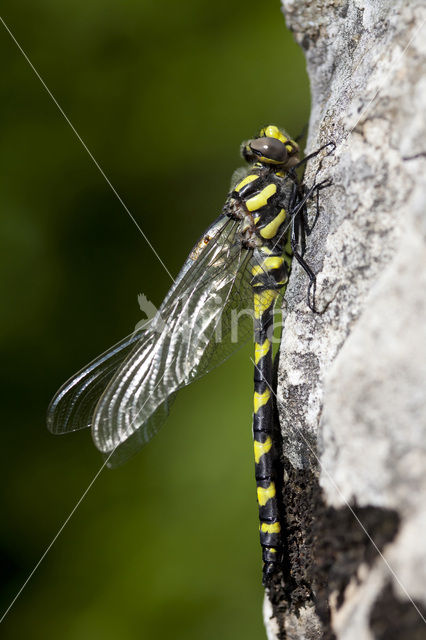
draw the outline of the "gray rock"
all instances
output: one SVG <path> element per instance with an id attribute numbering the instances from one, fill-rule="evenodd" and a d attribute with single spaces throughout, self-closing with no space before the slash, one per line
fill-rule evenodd
<path id="1" fill-rule="evenodd" d="M 426 199 L 426 7 L 423 2 L 397 1 L 282 0 L 286 20 L 306 54 L 313 100 L 308 147 L 311 151 L 332 140 L 337 144 L 334 155 L 310 161 L 306 175 L 307 185 L 330 177 L 333 186 L 321 191 L 319 220 L 308 240 L 306 259 L 317 274 L 316 315 L 306 305 L 307 277 L 299 265 L 294 266 L 286 296 L 287 309 L 280 358 L 278 397 L 285 472 L 283 499 L 287 536 L 288 564 L 280 582 L 268 591 L 265 618 L 269 638 L 410 639 L 426 634 L 426 446 L 426 297 L 425 203 Z M 393 611 L 401 613 L 392 621 Z"/>

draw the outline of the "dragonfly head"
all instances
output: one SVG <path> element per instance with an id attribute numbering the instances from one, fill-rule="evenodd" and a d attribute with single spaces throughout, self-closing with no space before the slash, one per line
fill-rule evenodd
<path id="1" fill-rule="evenodd" d="M 288 170 L 294 166 L 300 161 L 298 156 L 299 148 L 297 143 L 290 139 L 286 132 L 274 125 L 269 125 L 261 129 L 258 137 L 243 143 L 241 150 L 242 155 L 245 160 L 250 163 L 257 162 L 267 165 L 274 165 L 278 168 Z"/>

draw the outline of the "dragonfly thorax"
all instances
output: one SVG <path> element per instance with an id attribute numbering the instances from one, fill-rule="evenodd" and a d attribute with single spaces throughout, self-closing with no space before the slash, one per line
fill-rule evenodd
<path id="1" fill-rule="evenodd" d="M 287 206 L 293 186 L 293 182 L 287 172 L 278 172 L 274 169 L 261 166 L 257 164 L 248 170 L 246 176 L 236 184 L 225 203 L 224 212 L 232 219 L 240 221 L 238 232 L 242 246 L 247 249 L 254 249 L 263 246 L 276 246 L 282 248 L 285 243 L 286 235 L 283 230 L 287 228 Z"/>

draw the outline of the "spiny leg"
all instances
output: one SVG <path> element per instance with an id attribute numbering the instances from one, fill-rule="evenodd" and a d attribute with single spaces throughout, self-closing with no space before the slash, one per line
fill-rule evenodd
<path id="1" fill-rule="evenodd" d="M 294 257 L 302 267 L 308 276 L 310 281 L 308 286 L 307 297 L 308 305 L 313 312 L 318 313 L 315 304 L 316 276 L 303 257 L 305 249 L 305 240 L 307 235 L 310 235 L 319 216 L 319 191 L 328 187 L 332 183 L 327 179 L 319 183 L 314 184 L 311 188 L 304 193 L 303 198 L 294 207 L 290 235 L 292 252 Z M 306 218 L 306 204 L 308 200 L 315 192 L 316 196 L 316 213 L 314 221 L 309 229 Z"/>

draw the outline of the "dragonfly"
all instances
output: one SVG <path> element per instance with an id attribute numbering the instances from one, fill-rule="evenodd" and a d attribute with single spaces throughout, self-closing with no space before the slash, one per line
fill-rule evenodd
<path id="1" fill-rule="evenodd" d="M 325 185 L 319 182 L 307 190 L 296 170 L 317 152 L 300 161 L 298 144 L 284 130 L 273 124 L 260 129 L 257 136 L 241 145 L 241 153 L 248 166 L 236 173 L 221 214 L 205 231 L 193 248 L 155 316 L 71 377 L 58 391 L 49 405 L 47 419 L 49 431 L 59 434 L 90 427 L 95 446 L 105 455 L 107 465 L 111 467 L 121 464 L 151 440 L 166 419 L 176 393 L 223 362 L 243 343 L 254 336 L 254 398 L 253 425 L 255 472 L 260 523 L 260 539 L 263 557 L 263 582 L 266 587 L 280 566 L 283 546 L 277 489 L 277 446 L 274 440 L 273 311 L 278 298 L 286 288 L 293 254 L 309 276 L 308 302 L 312 309 L 310 290 L 315 284 L 315 276 L 303 257 L 307 232 L 306 202 Z"/>

